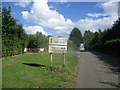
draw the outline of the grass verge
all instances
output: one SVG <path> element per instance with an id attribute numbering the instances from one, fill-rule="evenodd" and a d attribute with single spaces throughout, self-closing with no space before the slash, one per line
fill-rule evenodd
<path id="1" fill-rule="evenodd" d="M 8 58 L 3 59 L 2 62 L 3 67 L 2 76 L 3 74 L 2 81 L 2 88 L 39 88 L 72 88 L 74 87 L 75 79 L 74 72 L 75 74 L 75 69 L 77 66 L 78 58 L 76 56 L 66 55 L 66 63 L 64 68 L 62 70 L 62 55 L 57 54 L 53 54 L 53 66 L 52 68 L 48 67 L 50 66 L 50 55 L 46 54 L 39 54 L 27 53 L 22 55 Z"/>

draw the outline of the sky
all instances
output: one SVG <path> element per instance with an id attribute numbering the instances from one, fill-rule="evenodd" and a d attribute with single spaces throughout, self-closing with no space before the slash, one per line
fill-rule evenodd
<path id="1" fill-rule="evenodd" d="M 11 14 L 15 19 L 20 20 L 16 23 L 22 24 L 27 34 L 34 34 L 38 31 L 46 35 L 59 36 L 68 37 L 73 28 L 76 27 L 77 27 L 83 34 L 85 30 L 89 30 L 95 32 L 99 30 L 99 29 L 103 30 L 111 27 L 117 19 L 118 17 L 118 3 L 117 3 L 119 0 L 111 0 L 104 2 L 63 2 L 48 2 L 48 0 L 32 0 L 32 2 L 23 2 L 22 0 L 18 2 L 2 2 L 2 7 L 6 7 L 6 8 L 10 6 L 12 11 Z"/>

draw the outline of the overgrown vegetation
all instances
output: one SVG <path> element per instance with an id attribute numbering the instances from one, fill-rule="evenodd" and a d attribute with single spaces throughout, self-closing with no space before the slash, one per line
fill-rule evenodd
<path id="1" fill-rule="evenodd" d="M 94 33 L 88 30 L 89 31 L 85 31 L 84 38 L 85 44 L 85 48 L 88 49 L 94 50 L 102 52 L 111 54 L 115 55 L 120 56 L 120 52 L 119 54 L 120 48 L 120 17 L 113 25 L 110 29 L 102 30 L 104 31 L 99 30 L 99 31 Z"/>

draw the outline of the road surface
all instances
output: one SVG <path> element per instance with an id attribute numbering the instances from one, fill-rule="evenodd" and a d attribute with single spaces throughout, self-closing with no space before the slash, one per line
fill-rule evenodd
<path id="1" fill-rule="evenodd" d="M 94 51 L 90 52 L 80 52 L 79 54 L 80 62 L 79 60 L 78 73 L 76 85 L 76 88 L 118 88 L 118 59 L 110 56 L 106 55 L 96 52 L 92 52 Z M 114 63 L 113 61 L 114 59 Z M 78 53 L 77 54 L 78 56 Z"/>

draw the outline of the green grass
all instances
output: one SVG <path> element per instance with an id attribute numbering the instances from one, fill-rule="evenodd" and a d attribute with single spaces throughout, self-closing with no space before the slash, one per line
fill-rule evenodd
<path id="1" fill-rule="evenodd" d="M 70 88 L 74 87 L 75 82 L 75 78 L 74 73 L 75 75 L 75 69 L 77 66 L 78 58 L 74 56 L 66 55 L 66 62 L 65 66 L 62 71 L 62 55 L 54 54 L 53 55 L 53 66 L 52 68 L 48 67 L 50 66 L 50 55 L 46 54 L 39 54 L 27 53 L 22 55 L 13 57 L 9 57 L 2 60 L 3 65 L 3 69 L 2 74 L 3 74 L 2 81 L 3 79 L 2 86 L 4 88 L 35 88 L 39 87 L 44 88 Z M 41 65 L 45 65 L 45 67 L 39 66 L 40 67 L 31 66 L 23 64 L 23 63 L 30 64 L 35 63 L 33 64 Z"/>

